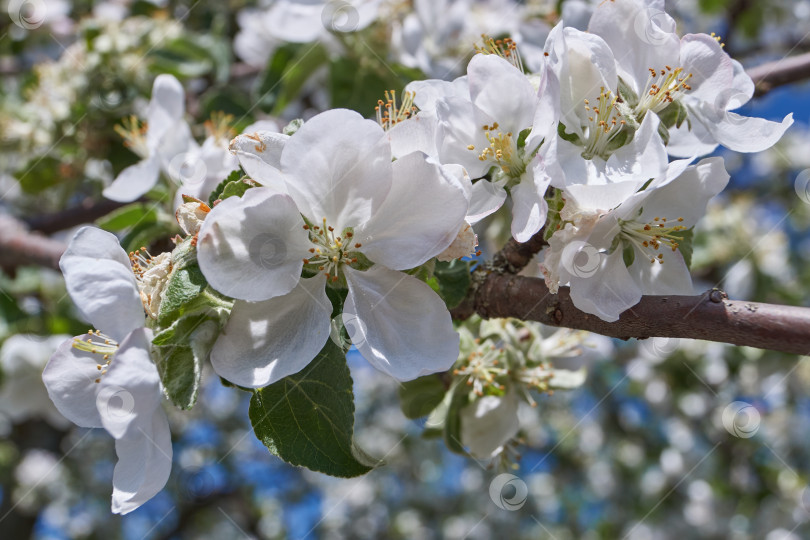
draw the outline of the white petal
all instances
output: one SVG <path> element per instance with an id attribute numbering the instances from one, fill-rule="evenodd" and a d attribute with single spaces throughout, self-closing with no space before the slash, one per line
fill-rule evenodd
<path id="1" fill-rule="evenodd" d="M 697 165 L 688 167 L 681 175 L 669 182 L 658 187 L 649 188 L 636 196 L 639 200 L 636 206 L 642 205 L 643 210 L 637 219 L 641 222 L 648 222 L 653 221 L 655 217 L 665 217 L 670 220 L 682 217 L 684 226 L 691 227 L 704 215 L 708 201 L 723 190 L 728 182 L 729 176 L 725 169 L 723 160 L 720 156 L 702 160 Z"/>
<path id="2" fill-rule="evenodd" d="M 637 250 L 633 265 L 629 266 L 629 271 L 640 285 L 643 293 L 647 295 L 689 295 L 693 294 L 691 275 L 680 251 L 673 252 L 668 249 L 661 249 L 664 264 L 656 262 L 651 264 L 648 253 L 642 253 Z"/>
<path id="3" fill-rule="evenodd" d="M 512 208 L 513 217 L 511 227 L 512 236 L 519 242 L 526 242 L 544 226 L 547 217 L 548 205 L 544 198 L 545 192 L 550 183 L 550 178 L 545 175 L 542 162 L 536 159 L 533 171 L 529 171 L 522 176 L 519 184 L 512 189 L 511 194 L 513 203 Z"/>
<path id="4" fill-rule="evenodd" d="M 467 220 L 471 223 L 475 223 L 498 210 L 503 204 L 506 198 L 507 194 L 504 188 L 486 179 L 481 179 L 472 185 L 470 205 L 468 211 Z"/>
<path id="5" fill-rule="evenodd" d="M 434 79 L 421 81 L 414 81 L 408 84 L 405 90 L 414 93 L 414 102 L 421 112 L 435 113 L 437 102 L 440 100 L 451 96 L 465 98 L 469 99 L 469 85 L 466 76 L 459 78 L 452 82 Z"/>
<path id="6" fill-rule="evenodd" d="M 524 129 L 530 127 L 539 100 L 537 92 L 523 73 L 501 57 L 488 54 L 475 54 L 468 66 L 468 77 L 470 88 L 470 96 L 473 103 L 491 122 L 498 122 L 500 131 L 518 134 Z"/>
<path id="7" fill-rule="evenodd" d="M 312 245 L 304 228 L 304 222 L 291 198 L 275 192 L 270 188 L 260 187 L 247 190 L 241 198 L 233 197 L 226 199 L 214 207 L 205 220 L 198 236 L 198 260 L 203 274 L 214 289 L 230 297 L 252 301 L 259 301 L 286 294 L 298 284 L 303 264 L 303 258 L 309 255 L 308 250 Z"/>
<path id="8" fill-rule="evenodd" d="M 460 434 L 462 444 L 468 447 L 472 456 L 483 459 L 491 457 L 498 451 L 511 439 L 516 436 L 519 430 L 518 407 L 519 403 L 514 391 L 509 391 L 503 396 L 488 396 L 480 397 L 460 411 L 461 419 L 461 427 Z"/>
<path id="9" fill-rule="evenodd" d="M 73 347 L 74 338 L 70 338 L 62 343 L 54 353 L 43 371 L 42 378 L 51 400 L 62 415 L 80 427 L 92 428 L 103 427 L 101 417 L 96 406 L 97 383 L 93 382 L 101 375 L 96 366 L 103 362 L 101 355 L 81 351 Z M 91 337 L 86 334 L 76 338 L 85 340 Z"/>
<path id="10" fill-rule="evenodd" d="M 152 156 L 126 168 L 118 175 L 111 185 L 105 188 L 102 193 L 105 198 L 119 202 L 130 202 L 137 199 L 146 193 L 155 186 L 158 180 L 160 172 L 160 164 L 158 156 Z"/>
<path id="11" fill-rule="evenodd" d="M 590 21 L 588 31 L 604 39 L 612 50 L 618 64 L 618 73 L 631 87 L 637 94 L 644 89 L 650 69 L 662 69 L 666 66 L 678 66 L 679 50 L 679 36 L 675 33 L 676 23 L 663 9 L 662 3 L 653 3 L 636 0 L 616 2 L 601 2 L 596 9 Z"/>
<path id="12" fill-rule="evenodd" d="M 322 18 L 322 12 L 326 4 L 318 2 L 306 3 L 293 0 L 278 0 L 267 13 L 267 32 L 274 37 L 293 43 L 310 43 L 326 32 Z"/>
<path id="13" fill-rule="evenodd" d="M 391 146 L 392 154 L 395 159 L 416 151 L 423 152 L 432 157 L 438 156 L 438 151 L 436 139 L 437 118 L 423 114 L 418 114 L 409 119 L 394 125 L 387 133 Z"/>
<path id="14" fill-rule="evenodd" d="M 674 126 L 670 128 L 669 133 L 670 135 L 668 144 L 666 146 L 667 151 L 670 156 L 679 158 L 706 155 L 711 153 L 717 148 L 718 144 L 714 137 L 697 118 L 692 123 L 684 122 L 679 129 Z"/>
<path id="15" fill-rule="evenodd" d="M 154 80 L 152 95 L 147 114 L 147 144 L 150 149 L 157 149 L 161 139 L 166 131 L 183 117 L 185 108 L 184 103 L 185 99 L 183 87 L 173 75 L 161 74 Z"/>
<path id="16" fill-rule="evenodd" d="M 249 387 L 263 387 L 278 381 L 303 369 L 321 350 L 329 335 L 332 306 L 325 292 L 325 276 L 321 275 L 303 280 L 287 295 L 256 303 L 237 301 L 224 331 L 220 335 L 211 353 L 211 362 L 217 374 L 238 385 Z"/>
<path id="17" fill-rule="evenodd" d="M 719 99 L 727 99 L 729 93 L 736 94 L 732 87 L 734 78 L 734 67 L 730 57 L 723 50 L 718 42 L 708 34 L 689 34 L 682 37 L 680 46 L 681 65 L 687 73 L 692 73 L 688 83 L 691 89 L 687 94 L 689 98 L 714 103 Z"/>
<path id="18" fill-rule="evenodd" d="M 68 291 L 82 317 L 89 321 L 95 328 L 119 342 L 133 330 L 143 326 L 145 321 L 145 314 L 129 259 L 113 234 L 94 227 L 85 227 L 77 231 L 60 260 L 60 267 L 64 275 Z"/>
<path id="19" fill-rule="evenodd" d="M 145 418 L 150 419 L 155 409 L 160 407 L 161 396 L 160 379 L 156 368 L 151 359 L 151 341 L 153 337 L 151 330 L 142 327 L 132 332 L 120 345 L 118 350 L 112 358 L 110 366 L 98 385 L 96 404 L 104 427 L 117 440 L 136 429 L 138 422 Z"/>
<path id="20" fill-rule="evenodd" d="M 491 162 L 479 160 L 479 156 L 483 148 L 489 146 L 482 129 L 483 123 L 477 119 L 474 107 L 469 98 L 449 97 L 437 102 L 437 145 L 439 149 L 440 162 L 444 164 L 459 164 L 465 168 L 472 179 L 483 177 L 491 166 Z M 469 150 L 468 146 L 474 146 L 473 150 Z"/>
<path id="21" fill-rule="evenodd" d="M 453 327 L 450 315 L 443 301 L 428 285 L 411 276 L 377 265 L 364 272 L 348 269 L 345 274 L 350 288 L 343 310 L 344 324 L 354 344 L 363 356 L 375 367 L 401 381 L 411 380 L 424 375 L 448 370 L 457 359 L 459 350 L 459 336 Z"/>
<path id="22" fill-rule="evenodd" d="M 261 132 L 243 133 L 232 140 L 229 147 L 231 151 L 237 156 L 242 167 L 250 178 L 264 185 L 275 183 L 280 181 L 278 173 L 281 167 L 281 154 L 284 146 L 290 137 L 281 133 L 263 131 Z"/>
<path id="23" fill-rule="evenodd" d="M 137 429 L 123 438 L 117 439 L 115 444 L 118 460 L 113 473 L 112 511 L 117 514 L 126 514 L 138 508 L 163 489 L 170 475 L 173 455 L 170 430 L 166 414 L 161 407 L 157 407 L 151 416 L 138 423 Z"/>
<path id="24" fill-rule="evenodd" d="M 658 117 L 653 114 L 646 114 L 639 128 L 635 133 L 631 142 L 615 151 L 607 161 L 605 171 L 609 179 L 613 182 L 634 181 L 644 181 L 664 175 L 667 167 L 668 160 L 666 148 L 658 132 L 660 122 Z"/>
<path id="25" fill-rule="evenodd" d="M 758 152 L 773 146 L 793 123 L 793 114 L 788 114 L 780 123 L 755 117 L 745 117 L 733 112 L 713 109 L 709 103 L 700 108 L 700 115 L 698 119 L 717 142 L 731 150 L 739 152 Z"/>
<path id="26" fill-rule="evenodd" d="M 368 220 L 385 198 L 391 186 L 392 170 L 391 163 L 392 155 L 386 134 L 376 122 L 363 119 L 358 113 L 343 109 L 336 109 L 319 114 L 305 123 L 286 144 L 282 156 L 282 170 L 289 178 L 287 189 L 303 214 L 314 221 L 319 221 L 326 216 L 329 225 L 340 231 L 349 226 L 355 227 Z"/>
<path id="27" fill-rule="evenodd" d="M 603 255 L 600 267 L 597 272 L 583 277 L 575 276 L 571 277 L 570 292 L 571 298 L 575 306 L 582 311 L 595 315 L 604 320 L 610 322 L 617 321 L 621 313 L 638 303 L 642 295 L 641 289 L 629 272 L 623 261 L 622 250 L 618 249 L 609 255 Z"/>
<path id="28" fill-rule="evenodd" d="M 404 270 L 417 267 L 446 249 L 455 238 L 464 220 L 468 206 L 468 197 L 458 180 L 438 165 L 426 161 L 424 153 L 414 152 L 393 162 L 393 182 L 390 192 L 379 209 L 366 224 L 355 230 L 355 240 L 363 245 L 359 250 L 372 261 L 395 270 Z"/>

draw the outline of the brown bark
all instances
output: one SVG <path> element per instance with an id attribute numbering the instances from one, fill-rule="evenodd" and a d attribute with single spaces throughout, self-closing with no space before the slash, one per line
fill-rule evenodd
<path id="1" fill-rule="evenodd" d="M 762 96 L 776 87 L 804 80 L 810 78 L 810 53 L 806 53 L 799 55 L 786 57 L 782 59 L 757 66 L 747 70 L 748 75 L 751 77 L 755 84 L 755 96 Z"/>
<path id="2" fill-rule="evenodd" d="M 4 270 L 11 271 L 20 266 L 33 265 L 42 266 L 59 270 L 59 260 L 66 247 L 63 243 L 30 231 L 26 225 L 18 220 L 8 215 L 0 215 L 0 265 Z"/>

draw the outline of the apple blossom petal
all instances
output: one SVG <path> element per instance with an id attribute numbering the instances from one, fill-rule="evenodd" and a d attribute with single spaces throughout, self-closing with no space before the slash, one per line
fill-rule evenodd
<path id="1" fill-rule="evenodd" d="M 417 115 L 394 125 L 386 132 L 390 143 L 393 157 L 398 158 L 414 152 L 423 152 L 429 156 L 438 157 L 438 150 L 436 142 L 436 119 L 422 114 Z"/>
<path id="2" fill-rule="evenodd" d="M 287 189 L 303 214 L 312 220 L 319 221 L 325 217 L 330 225 L 340 232 L 346 227 L 355 227 L 368 220 L 380 206 L 388 193 L 392 180 L 391 151 L 386 134 L 376 122 L 366 120 L 356 112 L 343 109 L 335 109 L 320 114 L 307 121 L 286 144 L 281 159 L 282 170 L 288 178 Z"/>
<path id="3" fill-rule="evenodd" d="M 455 239 L 467 213 L 469 196 L 459 180 L 443 167 L 428 161 L 423 153 L 415 152 L 396 160 L 393 164 L 393 182 L 391 190 L 383 203 L 370 220 L 355 230 L 354 241 L 362 244 L 360 251 L 372 261 L 394 270 L 404 270 L 417 267 L 446 249 Z"/>
<path id="4" fill-rule="evenodd" d="M 151 342 L 153 337 L 152 330 L 145 328 L 138 328 L 126 337 L 112 357 L 110 365 L 105 374 L 100 377 L 96 394 L 96 403 L 103 426 L 114 438 L 119 439 L 132 432 L 141 420 L 151 418 L 155 409 L 160 407 L 161 398 L 160 379 L 157 369 L 151 358 Z"/>
<path id="5" fill-rule="evenodd" d="M 511 132 L 516 136 L 524 129 L 530 127 L 539 99 L 536 91 L 523 72 L 501 57 L 491 54 L 475 54 L 468 66 L 468 77 L 470 88 L 470 97 L 475 107 L 483 113 L 490 124 L 497 122 L 502 133 Z"/>
<path id="6" fill-rule="evenodd" d="M 173 76 L 168 74 L 162 74 L 157 76 L 153 84 L 152 95 L 146 115 L 147 131 L 146 136 L 149 149 L 157 149 L 164 134 L 183 117 L 185 110 L 185 97 L 183 88 L 179 81 Z"/>
<path id="7" fill-rule="evenodd" d="M 229 197 L 214 207 L 203 223 L 198 236 L 197 253 L 201 271 L 214 289 L 228 296 L 242 300 L 259 301 L 289 293 L 298 283 L 303 265 L 303 261 L 312 245 L 304 228 L 305 223 L 291 198 L 266 187 L 248 189 L 242 197 Z"/>
<path id="8" fill-rule="evenodd" d="M 239 135 L 231 141 L 229 148 L 237 157 L 242 167 L 250 178 L 264 185 L 268 185 L 280 182 L 279 173 L 281 166 L 281 156 L 283 148 L 290 137 L 281 133 L 266 131 L 258 131 Z"/>
<path id="9" fill-rule="evenodd" d="M 728 99 L 730 93 L 737 93 L 732 88 L 735 74 L 733 64 L 730 57 L 723 50 L 720 44 L 713 38 L 706 34 L 687 34 L 681 39 L 680 54 L 680 64 L 686 73 L 692 74 L 688 82 L 691 89 L 686 92 L 690 100 L 698 100 L 713 103 L 717 100 Z"/>
<path id="10" fill-rule="evenodd" d="M 637 95 L 645 88 L 650 68 L 661 69 L 668 65 L 673 67 L 678 66 L 680 40 L 675 32 L 676 26 L 674 19 L 667 14 L 660 3 L 651 4 L 642 0 L 627 0 L 618 2 L 601 2 L 596 9 L 589 23 L 588 31 L 601 37 L 609 46 L 616 58 L 618 73 Z"/>
<path id="11" fill-rule="evenodd" d="M 73 347 L 74 339 L 86 340 L 92 337 L 87 334 L 63 341 L 43 369 L 42 378 L 51 400 L 62 415 L 80 427 L 93 428 L 103 427 L 102 420 L 96 405 L 97 379 L 100 373 L 97 367 L 103 360 L 101 355 L 79 350 Z"/>
<path id="12" fill-rule="evenodd" d="M 674 126 L 669 129 L 669 141 L 666 146 L 667 152 L 670 156 L 678 158 L 707 155 L 711 153 L 717 148 L 718 144 L 711 133 L 705 128 L 702 122 L 696 120 L 690 124 L 685 121 L 680 128 Z"/>
<path id="13" fill-rule="evenodd" d="M 473 224 L 498 210 L 503 204 L 507 196 L 505 189 L 499 185 L 486 179 L 481 179 L 472 185 L 471 197 L 468 211 L 467 220 Z"/>
<path id="14" fill-rule="evenodd" d="M 755 84 L 740 62 L 734 59 L 731 59 L 734 74 L 732 86 L 735 91 L 735 99 L 732 101 L 736 108 L 744 105 L 752 98 L 755 90 Z"/>
<path id="15" fill-rule="evenodd" d="M 743 116 L 733 112 L 714 109 L 710 104 L 703 104 L 698 119 L 718 143 L 733 151 L 749 153 L 761 151 L 771 147 L 778 142 L 785 132 L 793 123 L 793 113 L 788 114 L 781 122 L 770 121 L 762 118 Z"/>
<path id="16" fill-rule="evenodd" d="M 723 190 L 729 181 L 729 175 L 725 169 L 723 159 L 719 157 L 705 158 L 694 166 L 690 166 L 678 177 L 659 187 L 649 188 L 638 195 L 639 199 L 638 203 L 643 209 L 637 220 L 642 223 L 653 221 L 655 217 L 665 217 L 670 220 L 682 217 L 684 226 L 691 227 L 704 215 L 708 201 Z"/>
<path id="17" fill-rule="evenodd" d="M 124 169 L 109 186 L 104 189 L 102 193 L 105 198 L 119 202 L 131 202 L 137 199 L 146 193 L 156 185 L 160 174 L 160 161 L 158 156 L 152 156 Z"/>
<path id="18" fill-rule="evenodd" d="M 453 327 L 450 315 L 443 301 L 428 285 L 409 275 L 377 265 L 363 272 L 347 269 L 345 274 L 350 289 L 344 306 L 343 320 L 352 342 L 364 357 L 375 367 L 401 381 L 411 380 L 424 375 L 448 370 L 457 359 L 459 351 L 459 336 Z"/>
<path id="19" fill-rule="evenodd" d="M 618 249 L 609 255 L 603 254 L 599 269 L 591 274 L 571 277 L 570 288 L 570 296 L 575 306 L 582 311 L 589 313 L 609 322 L 617 321 L 622 312 L 638 303 L 642 296 L 642 290 L 630 274 L 623 260 L 622 251 Z"/>
<path id="20" fill-rule="evenodd" d="M 481 459 L 490 458 L 502 448 L 508 441 L 516 436 L 519 430 L 518 409 L 519 402 L 514 391 L 510 390 L 503 396 L 488 396 L 480 397 L 460 411 L 461 423 L 460 436 L 462 444 L 468 448 L 472 456 Z"/>
<path id="21" fill-rule="evenodd" d="M 479 160 L 482 149 L 490 146 L 476 116 L 474 107 L 468 98 L 454 97 L 449 97 L 437 102 L 436 108 L 438 121 L 436 130 L 440 162 L 444 164 L 458 164 L 464 167 L 472 179 L 480 178 L 485 175 L 492 165 L 489 161 L 483 161 Z M 474 146 L 471 151 L 468 146 Z"/>
<path id="22" fill-rule="evenodd" d="M 266 16 L 267 27 L 273 37 L 292 43 L 309 43 L 318 39 L 326 30 L 321 17 L 325 4 L 317 2 L 304 2 L 293 0 L 279 0 L 273 4 Z"/>
<path id="23" fill-rule="evenodd" d="M 271 384 L 297 372 L 306 367 L 322 348 L 330 333 L 330 320 L 332 306 L 325 292 L 325 276 L 321 274 L 315 277 L 301 280 L 298 286 L 286 295 L 257 303 L 237 301 L 224 330 L 220 335 L 211 353 L 211 362 L 218 375 L 238 385 L 257 388 Z"/>
<path id="24" fill-rule="evenodd" d="M 551 180 L 545 173 L 544 164 L 540 159 L 536 158 L 531 170 L 523 174 L 519 184 L 512 188 L 511 194 L 512 198 L 512 215 L 511 232 L 514 239 L 521 243 L 526 242 L 543 227 L 546 221 L 548 210 L 548 205 L 544 197 Z"/>
<path id="25" fill-rule="evenodd" d="M 118 458 L 113 474 L 112 512 L 118 514 L 126 514 L 138 508 L 162 490 L 170 476 L 173 454 L 170 429 L 165 411 L 161 407 L 157 407 L 150 416 L 139 420 L 137 428 L 122 438 L 116 440 L 115 445 Z"/>
<path id="26" fill-rule="evenodd" d="M 60 268 L 63 272 L 68 292 L 82 317 L 90 322 L 94 327 L 119 342 L 133 330 L 144 325 L 145 315 L 139 292 L 129 259 L 113 234 L 94 227 L 82 227 L 74 236 L 60 260 Z"/>
<path id="27" fill-rule="evenodd" d="M 660 121 L 656 114 L 646 114 L 630 143 L 616 150 L 607 160 L 605 172 L 611 182 L 635 181 L 644 181 L 661 176 L 665 173 L 668 163 L 667 150 L 658 132 Z"/>
<path id="28" fill-rule="evenodd" d="M 405 91 L 414 92 L 414 104 L 419 108 L 420 112 L 431 113 L 435 113 L 438 101 L 447 97 L 456 97 L 469 99 L 469 85 L 467 76 L 463 76 L 451 82 L 442 80 L 434 79 L 419 81 L 413 81 L 406 86 Z"/>
<path id="29" fill-rule="evenodd" d="M 663 264 L 658 262 L 650 263 L 649 254 L 641 252 L 637 247 L 636 254 L 633 264 L 628 269 L 642 289 L 643 294 L 650 295 L 690 295 L 694 292 L 689 269 L 686 264 L 680 251 L 672 251 L 668 249 L 661 250 Z"/>

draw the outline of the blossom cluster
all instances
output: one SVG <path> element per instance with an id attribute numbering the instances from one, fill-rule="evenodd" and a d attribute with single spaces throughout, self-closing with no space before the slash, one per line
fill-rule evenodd
<path id="1" fill-rule="evenodd" d="M 533 401 L 529 392 L 581 385 L 582 376 L 543 363 L 555 353 L 534 351 L 543 341 L 527 326 L 530 347 L 513 323 L 482 323 L 476 337 L 457 332 L 448 309 L 450 295 L 441 274 L 476 251 L 475 225 L 507 205 L 511 212 L 511 236 L 520 243 L 541 234 L 548 246 L 540 253 L 543 276 L 552 294 L 567 285 L 576 308 L 612 322 L 647 294 L 689 294 L 692 290 L 689 268 L 693 228 L 730 179 L 720 157 L 705 157 L 719 147 L 754 153 L 774 145 L 793 121 L 790 115 L 780 123 L 733 113 L 753 96 L 753 82 L 713 35 L 678 35 L 660 0 L 613 0 L 595 7 L 586 31 L 558 24 L 540 45 L 522 47 L 523 40 L 483 38 L 464 75 L 454 80 L 419 80 L 379 101 L 376 122 L 348 109 L 332 109 L 279 131 L 275 124 L 253 124 L 226 145 L 225 129 L 214 129 L 200 146 L 185 121 L 184 91 L 177 78 L 163 74 L 156 78 L 144 125 L 132 117 L 120 133 L 140 161 L 123 170 L 103 195 L 117 201 L 134 201 L 157 186 L 161 174 L 179 180 L 174 205 L 183 234 L 175 237 L 176 249 L 153 256 L 144 247 L 127 254 L 113 234 L 91 227 L 78 230 L 61 262 L 69 294 L 94 329 L 61 345 L 42 374 L 51 398 L 63 415 L 82 427 L 104 427 L 115 439 L 119 461 L 114 475 L 113 511 L 128 513 L 162 490 L 171 469 L 171 436 L 161 401 L 163 393 L 182 409 L 194 406 L 204 360 L 229 384 L 253 391 L 251 417 L 256 435 L 283 457 L 298 439 L 265 428 L 264 410 L 277 385 L 294 379 L 294 387 L 323 382 L 312 371 L 352 345 L 372 366 L 404 383 L 453 369 L 456 383 L 473 386 L 473 394 L 440 391 L 445 425 L 460 424 L 459 439 L 475 456 L 492 457 L 517 433 L 517 400 Z M 353 472 L 374 467 L 354 452 L 350 424 L 342 449 Z M 284 27 L 298 36 L 308 26 L 292 23 Z M 334 390 L 351 395 L 351 386 L 341 388 L 336 367 Z"/>

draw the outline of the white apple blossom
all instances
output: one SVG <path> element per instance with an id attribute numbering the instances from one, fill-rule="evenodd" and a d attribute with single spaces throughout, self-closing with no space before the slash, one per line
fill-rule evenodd
<path id="1" fill-rule="evenodd" d="M 183 88 L 177 79 L 170 75 L 157 76 L 154 82 L 152 96 L 146 114 L 146 123 L 142 126 L 134 116 L 119 132 L 125 139 L 125 144 L 143 160 L 123 170 L 109 187 L 103 191 L 103 195 L 109 199 L 121 202 L 133 201 L 153 188 L 157 182 L 161 171 L 171 174 L 170 168 L 179 166 L 173 159 L 192 150 L 198 150 L 197 144 L 192 138 L 190 128 L 183 118 L 185 109 Z"/>
<path id="2" fill-rule="evenodd" d="M 93 227 L 84 227 L 77 232 L 60 261 L 68 291 L 80 313 L 99 330 L 62 342 L 41 374 L 51 400 L 65 417 L 81 427 L 104 428 L 114 437 L 118 460 L 113 475 L 112 512 L 123 514 L 133 511 L 161 490 L 169 477 L 172 459 L 171 437 L 167 417 L 161 405 L 162 394 L 158 372 L 151 359 L 152 330 L 145 328 L 144 305 L 140 299 L 143 294 L 127 256 L 114 235 Z"/>
<path id="3" fill-rule="evenodd" d="M 468 221 L 473 223 L 498 209 L 510 193 L 512 204 L 512 234 L 519 241 L 526 241 L 544 225 L 548 208 L 544 196 L 554 173 L 544 156 L 554 150 L 556 122 L 556 113 L 553 107 L 556 90 L 556 81 L 552 72 L 546 69 L 536 76 L 537 88 L 519 67 L 499 55 L 476 54 L 468 65 L 468 75 L 452 82 L 432 81 L 411 84 L 406 90 L 415 92 L 414 102 L 422 110 L 412 118 L 401 123 L 390 133 L 393 148 L 403 152 L 414 148 L 399 139 L 411 136 L 415 145 L 444 165 L 455 164 L 463 166 L 471 178 L 482 178 L 493 168 L 492 180 L 480 180 L 473 185 Z M 519 65 L 514 49 L 505 48 L 503 55 Z"/>
<path id="4" fill-rule="evenodd" d="M 703 34 L 688 34 L 680 38 L 675 32 L 675 21 L 665 13 L 663 0 L 616 0 L 602 3 L 595 9 L 588 28 L 589 32 L 604 39 L 615 55 L 617 73 L 633 94 L 632 111 L 639 120 L 650 112 L 659 114 L 672 104 L 682 104 L 687 112 L 686 123 L 671 128 L 667 151 L 671 156 L 686 157 L 709 154 L 719 144 L 737 152 L 758 152 L 775 144 L 793 123 L 792 113 L 779 122 L 742 116 L 732 111 L 746 104 L 753 96 L 754 84 L 741 65 L 724 52 L 719 37 Z"/>
<path id="5" fill-rule="evenodd" d="M 325 112 L 308 121 L 284 143 L 277 162 L 273 162 L 269 146 L 253 145 L 262 156 L 249 158 L 249 143 L 237 153 L 242 164 L 263 187 L 249 189 L 242 198 L 230 197 L 213 208 L 199 232 L 198 261 L 207 281 L 219 292 L 237 299 L 225 330 L 212 350 L 211 361 L 217 373 L 240 386 L 263 387 L 301 370 L 314 358 L 329 337 L 332 306 L 326 294 L 326 286 L 349 287 L 342 318 L 353 344 L 372 365 L 402 381 L 449 368 L 458 354 L 458 338 L 444 303 L 426 284 L 401 271 L 418 267 L 446 249 L 456 239 L 468 207 L 469 185 L 416 152 L 394 160 L 383 128 L 351 111 L 339 109 Z"/>
<path id="6" fill-rule="evenodd" d="M 560 23 L 552 31 L 546 43 L 550 64 L 559 81 L 560 91 L 559 105 L 561 129 L 566 135 L 557 135 L 556 152 L 548 155 L 549 161 L 557 162 L 563 174 L 552 183 L 561 188 L 569 184 L 603 184 L 628 181 L 641 184 L 650 179 L 661 175 L 666 169 L 668 161 L 665 146 L 658 132 L 659 122 L 655 115 L 647 115 L 639 126 L 632 117 L 626 118 L 618 91 L 619 85 L 613 53 L 606 43 L 598 36 L 567 27 Z"/>
<path id="7" fill-rule="evenodd" d="M 708 158 L 693 166 L 687 166 L 689 159 L 673 162 L 665 175 L 654 180 L 645 189 L 634 194 L 627 194 L 628 183 L 608 185 L 576 185 L 568 188 L 561 218 L 564 225 L 550 237 L 550 246 L 542 265 L 548 287 L 554 294 L 561 285 L 569 285 L 572 300 L 578 309 L 596 315 L 606 321 L 616 321 L 622 312 L 636 304 L 644 294 L 689 294 L 693 291 L 689 270 L 679 249 L 680 243 L 686 241 L 682 235 L 703 216 L 708 201 L 725 187 L 729 177 L 720 158 Z"/>

